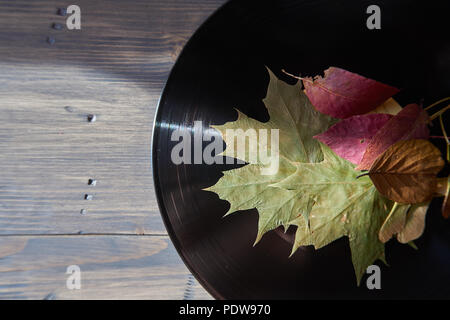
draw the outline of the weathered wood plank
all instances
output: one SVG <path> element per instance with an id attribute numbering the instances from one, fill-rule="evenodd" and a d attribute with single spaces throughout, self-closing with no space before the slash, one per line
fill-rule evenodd
<path id="1" fill-rule="evenodd" d="M 52 22 L 64 23 L 64 17 L 56 15 L 57 8 L 62 5 L 61 1 L 53 0 L 32 1 L 19 0 L 0 2 L 0 234 L 47 234 L 74 233 L 81 231 L 92 233 L 133 233 L 162 234 L 166 232 L 159 215 L 153 188 L 150 164 L 150 146 L 152 122 L 158 98 L 170 69 L 182 47 L 198 25 L 225 0 L 190 0 L 76 1 L 82 12 L 82 31 L 58 30 L 51 29 Z M 97 121 L 91 124 L 86 121 L 87 114 L 97 114 Z M 87 185 L 88 178 L 98 179 L 98 185 L 92 188 Z M 91 202 L 83 200 L 84 195 L 89 193 L 95 196 Z M 46 41 L 48 36 L 55 38 L 55 44 L 51 45 Z M 80 215 L 81 208 L 88 210 L 86 215 Z"/>
<path id="2" fill-rule="evenodd" d="M 99 236 L 33 236 L 29 237 L 3 236 L 0 240 L 0 299 L 210 299 L 209 294 L 195 281 L 180 260 L 167 236 L 115 236 L 109 237 Z M 81 290 L 69 290 L 66 285 L 67 277 L 67 266 L 78 265 L 81 270 Z"/>
<path id="3" fill-rule="evenodd" d="M 155 92 L 131 85 L 124 87 L 114 84 L 107 85 L 87 79 L 79 68 L 64 68 L 66 74 L 70 74 L 74 82 L 64 81 L 64 75 L 47 71 L 55 79 L 41 80 L 37 87 L 34 80 L 28 81 L 25 74 L 14 73 L 17 80 L 0 81 L 0 147 L 2 151 L 0 157 L 0 234 L 29 233 L 73 233 L 81 230 L 87 232 L 114 232 L 133 233 L 139 230 L 149 233 L 165 233 L 159 214 L 153 188 L 150 164 L 150 144 L 152 111 L 150 104 L 156 104 Z M 89 113 L 97 114 L 97 121 L 89 124 L 86 118 Z M 87 186 L 90 177 L 99 181 L 95 187 Z M 83 200 L 86 193 L 94 196 L 92 201 Z M 87 215 L 81 216 L 80 211 L 87 208 Z M 35 73 L 45 77 L 45 72 Z M 1 68 L 8 71 L 10 67 Z"/>
<path id="4" fill-rule="evenodd" d="M 199 24 L 225 0 L 191 0 L 77 1 L 82 10 L 82 31 L 51 30 L 53 22 L 64 23 L 64 18 L 54 14 L 62 2 L 55 0 L 0 1 L 0 299 L 184 299 L 211 298 L 193 279 L 172 246 L 160 218 L 153 189 L 150 164 L 150 143 L 152 122 L 158 98 L 170 69 L 184 44 Z M 66 267 L 75 263 L 82 269 L 82 289 L 73 291 L 66 288 Z M 156 236 L 91 236 L 87 235 L 65 236 L 55 234 L 72 234 L 80 231 L 94 233 L 152 234 Z M 91 124 L 86 121 L 87 114 L 97 114 L 97 121 Z M 90 177 L 98 180 L 96 187 L 86 185 Z M 85 193 L 94 195 L 92 202 L 83 200 Z M 47 36 L 56 39 L 52 46 L 47 41 Z M 87 209 L 87 215 L 80 215 L 80 209 Z M 27 234 L 31 236 L 10 236 L 15 234 Z"/>
<path id="5" fill-rule="evenodd" d="M 54 30 L 50 27 L 55 21 L 64 24 L 65 18 L 56 15 L 57 8 L 65 4 L 55 0 L 18 0 L 0 2 L 0 299 L 118 299 L 198 299 L 210 297 L 193 279 L 172 246 L 160 218 L 153 189 L 150 164 L 151 129 L 158 98 L 171 67 L 188 38 L 203 20 L 226 0 L 142 0 L 76 1 L 82 11 L 82 31 Z M 66 267 L 75 263 L 82 269 L 82 289 L 73 291 L 66 288 Z M 92 233 L 153 234 L 149 236 L 86 235 L 64 236 L 79 232 Z M 87 114 L 97 114 L 97 121 L 91 124 L 86 121 Z M 90 177 L 98 180 L 96 187 L 86 185 Z M 94 195 L 93 201 L 83 200 L 85 193 Z M 56 40 L 52 46 L 47 41 L 48 36 Z M 80 216 L 80 209 L 87 209 L 87 214 Z"/>

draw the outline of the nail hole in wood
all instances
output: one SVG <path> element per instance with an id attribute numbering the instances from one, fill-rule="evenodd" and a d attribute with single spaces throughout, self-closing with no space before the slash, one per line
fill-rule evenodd
<path id="1" fill-rule="evenodd" d="M 64 109 L 68 112 L 73 113 L 74 112 L 74 108 L 70 106 L 65 106 Z"/>
<path id="2" fill-rule="evenodd" d="M 86 215 L 87 214 L 87 210 L 86 209 L 82 209 L 80 212 L 81 215 Z"/>
<path id="3" fill-rule="evenodd" d="M 93 195 L 90 194 L 86 194 L 84 197 L 85 200 L 93 200 Z"/>
<path id="4" fill-rule="evenodd" d="M 56 30 L 61 30 L 63 29 L 63 25 L 59 23 L 53 23 L 52 26 L 53 29 Z"/>
<path id="5" fill-rule="evenodd" d="M 47 37 L 47 43 L 51 45 L 55 44 L 56 40 L 55 39 L 51 37 Z"/>
<path id="6" fill-rule="evenodd" d="M 62 16 L 66 16 L 67 14 L 67 9 L 65 8 L 58 8 L 57 13 L 58 15 Z"/>
<path id="7" fill-rule="evenodd" d="M 88 181 L 88 185 L 92 186 L 96 186 L 97 182 L 97 180 L 93 179 L 89 179 Z"/>
<path id="8" fill-rule="evenodd" d="M 96 115 L 92 114 L 89 114 L 87 117 L 88 122 L 92 122 L 91 123 L 96 121 L 97 118 Z"/>

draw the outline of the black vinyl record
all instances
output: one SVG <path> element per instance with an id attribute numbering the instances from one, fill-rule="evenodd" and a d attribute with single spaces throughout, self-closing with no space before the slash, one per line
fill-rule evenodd
<path id="1" fill-rule="evenodd" d="M 201 190 L 217 183 L 224 170 L 234 168 L 230 165 L 184 164 L 176 165 L 171 160 L 171 150 L 177 142 L 171 139 L 174 130 L 188 133 L 193 137 L 198 128 L 194 121 L 202 121 L 203 131 L 210 126 L 236 120 L 236 108 L 259 121 L 268 121 L 268 115 L 262 100 L 265 96 L 269 79 L 266 66 L 282 79 L 291 84 L 295 82 L 280 71 L 285 69 L 294 74 L 314 77 L 333 65 L 402 89 L 395 98 L 403 105 L 414 102 L 428 105 L 450 94 L 450 42 L 447 16 L 450 11 L 449 1 L 424 1 L 402 0 L 391 1 L 339 0 L 281 0 L 265 1 L 233 0 L 223 6 L 199 29 L 187 44 L 173 69 L 161 98 L 154 129 L 152 156 L 155 186 L 162 216 L 174 244 L 185 263 L 199 281 L 216 299 L 391 299 L 450 298 L 450 225 L 440 214 L 441 199 L 434 200 L 427 215 L 425 234 L 416 242 L 418 251 L 392 240 L 386 244 L 386 255 L 389 266 L 377 261 L 381 269 L 381 290 L 368 290 L 365 277 L 357 287 L 347 238 L 342 238 L 319 250 L 308 247 L 301 248 L 290 258 L 291 240 L 275 230 L 267 233 L 259 244 L 253 247 L 256 236 L 258 214 L 256 210 L 236 213 L 223 218 L 229 207 L 228 203 L 219 199 L 216 194 Z M 369 30 L 366 25 L 368 6 L 374 4 L 381 8 L 381 29 Z M 435 125 L 433 134 L 441 134 Z"/>

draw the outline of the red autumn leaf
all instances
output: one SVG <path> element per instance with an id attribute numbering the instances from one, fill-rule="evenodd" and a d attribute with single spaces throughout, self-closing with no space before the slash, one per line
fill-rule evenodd
<path id="1" fill-rule="evenodd" d="M 334 67 L 331 67 L 324 72 L 325 77 L 305 78 L 303 82 L 306 94 L 314 106 L 321 112 L 336 118 L 344 119 L 354 115 L 359 115 L 367 113 L 376 108 L 399 91 L 398 89 L 376 81 L 342 69 Z"/>
<path id="2" fill-rule="evenodd" d="M 331 148 L 339 156 L 355 164 L 359 164 L 369 143 L 374 135 L 393 117 L 387 114 L 368 114 L 366 115 L 359 115 L 348 118 L 341 121 L 331 127 L 325 132 L 314 137 Z"/>
<path id="3" fill-rule="evenodd" d="M 379 155 L 381 155 L 384 151 L 397 142 L 410 139 L 429 139 L 429 131 L 427 125 L 429 118 L 427 113 L 420 107 L 416 104 L 410 104 L 385 124 L 373 137 L 367 147 L 362 160 L 356 169 L 359 170 L 366 170 L 370 169 L 373 163 Z"/>

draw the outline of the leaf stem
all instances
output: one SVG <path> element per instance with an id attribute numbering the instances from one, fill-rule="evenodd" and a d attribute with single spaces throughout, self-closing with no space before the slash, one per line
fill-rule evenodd
<path id="1" fill-rule="evenodd" d="M 442 132 L 444 136 L 445 141 L 446 139 L 447 144 L 450 144 L 450 142 L 447 134 L 443 123 L 443 118 L 441 114 L 439 117 L 439 118 L 442 131 Z"/>
<path id="2" fill-rule="evenodd" d="M 391 209 L 388 216 L 386 217 L 385 222 L 389 220 L 392 216 L 397 208 L 399 204 L 398 202 L 394 202 L 394 204 Z"/>
<path id="3" fill-rule="evenodd" d="M 414 242 L 413 241 L 409 241 L 411 242 L 407 242 L 409 243 L 407 244 L 415 250 L 418 250 L 418 248 Z"/>
<path id="4" fill-rule="evenodd" d="M 446 196 L 447 193 L 448 195 L 448 191 L 450 187 L 449 179 L 448 177 L 446 178 L 438 178 L 437 180 L 437 184 L 435 193 L 435 197 L 442 197 Z"/>
<path id="5" fill-rule="evenodd" d="M 426 111 L 432 108 L 437 105 L 438 105 L 443 102 L 450 100 L 450 97 L 445 97 L 447 98 L 444 98 L 436 102 L 429 106 L 424 109 Z"/>
<path id="6" fill-rule="evenodd" d="M 432 121 L 438 117 L 439 117 L 443 114 L 448 110 L 450 109 L 450 105 L 447 106 L 429 117 L 430 121 L 429 119 L 430 123 Z"/>
<path id="7" fill-rule="evenodd" d="M 362 174 L 356 177 L 356 179 L 358 179 L 364 176 L 366 176 L 370 174 L 369 172 Z"/>
<path id="8" fill-rule="evenodd" d="M 294 74 L 289 73 L 283 69 L 281 71 L 285 74 L 295 79 L 309 82 L 312 84 L 314 83 L 314 81 L 310 79 L 305 78 L 298 76 L 292 75 Z"/>
<path id="9" fill-rule="evenodd" d="M 443 119 L 442 115 L 440 115 L 439 118 L 439 120 L 442 132 L 446 141 L 447 145 L 447 152 L 446 156 L 447 162 L 450 162 L 450 142 L 444 126 Z"/>

